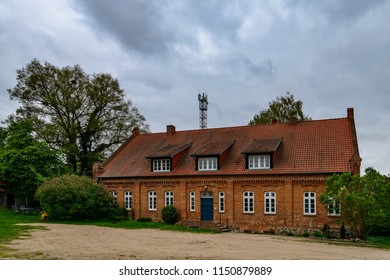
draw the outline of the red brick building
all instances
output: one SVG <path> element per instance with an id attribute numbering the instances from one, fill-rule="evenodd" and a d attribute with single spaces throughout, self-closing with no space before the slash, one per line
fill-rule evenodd
<path id="1" fill-rule="evenodd" d="M 118 205 L 134 211 L 136 217 L 149 217 L 156 221 L 161 221 L 161 210 L 164 206 L 173 204 L 178 209 L 182 223 L 190 225 L 198 225 L 206 222 L 219 224 L 241 230 L 260 231 L 287 231 L 318 230 L 326 223 L 339 228 L 337 204 L 331 206 L 329 212 L 319 201 L 319 196 L 324 190 L 324 184 L 327 177 L 335 173 L 348 172 L 359 175 L 361 162 L 356 134 L 353 109 L 349 108 L 345 118 L 298 122 L 283 124 L 275 122 L 269 125 L 247 126 L 183 131 L 176 131 L 174 126 L 168 124 L 166 132 L 159 133 L 141 134 L 136 127 L 130 138 L 103 164 L 94 166 L 94 177 L 108 189 L 116 199 Z"/>

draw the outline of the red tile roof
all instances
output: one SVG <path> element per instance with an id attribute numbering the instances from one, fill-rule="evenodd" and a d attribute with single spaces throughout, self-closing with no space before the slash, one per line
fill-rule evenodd
<path id="1" fill-rule="evenodd" d="M 284 124 L 278 123 L 266 125 L 249 126 L 218 128 L 181 131 L 176 131 L 172 134 L 162 133 L 139 134 L 132 137 L 107 160 L 103 166 L 104 171 L 99 177 L 107 178 L 116 177 L 163 177 L 209 175 L 240 175 L 257 174 L 261 175 L 299 173 L 323 173 L 350 172 L 350 166 L 349 161 L 358 150 L 354 145 L 354 123 L 352 115 L 352 122 L 350 117 L 335 119 L 308 121 L 291 124 Z M 256 149 L 260 152 L 276 152 L 273 168 L 269 170 L 245 170 L 245 157 L 243 153 L 254 153 Z M 231 146 L 227 156 L 217 171 L 196 171 L 194 155 L 220 154 L 227 149 Z M 170 157 L 184 150 L 187 149 L 175 168 L 170 172 L 151 172 L 150 158 L 162 156 Z"/>

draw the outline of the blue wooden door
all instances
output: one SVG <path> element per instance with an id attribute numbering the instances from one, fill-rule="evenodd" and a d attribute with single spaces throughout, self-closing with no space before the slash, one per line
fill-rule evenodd
<path id="1" fill-rule="evenodd" d="M 201 220 L 204 221 L 213 221 L 213 198 L 201 198 Z"/>

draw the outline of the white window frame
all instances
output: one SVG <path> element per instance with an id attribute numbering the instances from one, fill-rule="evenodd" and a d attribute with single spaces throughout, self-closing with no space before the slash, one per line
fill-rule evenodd
<path id="1" fill-rule="evenodd" d="M 250 191 L 244 191 L 243 194 L 243 213 L 249 214 L 253 214 L 254 212 L 254 192 Z"/>
<path id="2" fill-rule="evenodd" d="M 331 197 L 328 200 L 328 206 L 327 208 L 328 216 L 337 216 L 335 217 L 341 216 L 341 211 L 340 202 L 335 199 Z"/>
<path id="3" fill-rule="evenodd" d="M 225 193 L 223 192 L 219 192 L 219 213 L 224 213 L 225 211 Z"/>
<path id="4" fill-rule="evenodd" d="M 171 170 L 171 159 L 153 159 L 152 162 L 153 172 L 170 172 Z"/>
<path id="5" fill-rule="evenodd" d="M 249 155 L 248 158 L 248 169 L 253 170 L 258 170 L 271 169 L 271 157 L 269 154 L 265 154 L 263 155 Z"/>
<path id="6" fill-rule="evenodd" d="M 165 206 L 173 206 L 174 204 L 174 195 L 173 191 L 166 191 L 165 194 Z"/>
<path id="7" fill-rule="evenodd" d="M 264 213 L 267 214 L 276 214 L 276 192 L 265 192 L 264 195 Z"/>
<path id="8" fill-rule="evenodd" d="M 316 193 L 314 192 L 304 192 L 303 195 L 303 201 L 304 215 L 316 215 Z"/>
<path id="9" fill-rule="evenodd" d="M 110 195 L 111 195 L 113 199 L 112 204 L 115 206 L 117 206 L 117 195 L 116 191 L 110 191 Z"/>
<path id="10" fill-rule="evenodd" d="M 189 200 L 190 198 L 189 204 L 190 208 L 190 212 L 195 212 L 196 208 L 196 203 L 195 205 L 196 200 L 196 196 L 194 191 L 191 191 L 190 193 Z"/>
<path id="11" fill-rule="evenodd" d="M 218 158 L 216 157 L 199 157 L 197 161 L 198 165 L 198 171 L 211 171 L 218 170 Z"/>
<path id="12" fill-rule="evenodd" d="M 130 191 L 125 191 L 124 194 L 124 205 L 127 210 L 131 210 L 132 208 L 133 201 L 132 200 L 132 192 Z"/>
<path id="13" fill-rule="evenodd" d="M 148 210 L 151 211 L 156 211 L 157 209 L 157 195 L 156 191 L 149 191 L 148 194 Z"/>

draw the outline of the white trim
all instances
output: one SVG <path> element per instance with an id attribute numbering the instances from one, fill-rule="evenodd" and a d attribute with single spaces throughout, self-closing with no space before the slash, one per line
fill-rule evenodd
<path id="1" fill-rule="evenodd" d="M 165 194 L 165 206 L 169 206 L 174 205 L 174 195 L 173 191 L 166 191 Z"/>
<path id="2" fill-rule="evenodd" d="M 276 192 L 272 192 L 272 191 L 270 192 L 265 192 L 264 195 L 264 214 L 276 214 Z"/>
<path id="3" fill-rule="evenodd" d="M 244 191 L 243 194 L 243 213 L 247 213 L 252 214 L 254 213 L 254 192 L 250 191 Z"/>
<path id="4" fill-rule="evenodd" d="M 264 154 L 266 155 L 249 155 L 248 158 L 248 169 L 252 170 L 269 169 L 271 168 L 271 159 L 269 154 Z"/>
<path id="5" fill-rule="evenodd" d="M 218 161 L 217 157 L 200 157 L 197 159 L 198 169 L 200 171 L 213 171 L 218 169 Z"/>
<path id="6" fill-rule="evenodd" d="M 133 201 L 132 200 L 132 192 L 130 191 L 125 191 L 124 194 L 124 205 L 127 210 L 131 210 L 132 209 L 132 205 Z"/>
<path id="7" fill-rule="evenodd" d="M 219 213 L 224 213 L 225 211 L 225 193 L 223 192 L 219 192 L 219 199 L 218 201 L 219 205 L 218 209 L 219 207 Z"/>
<path id="8" fill-rule="evenodd" d="M 193 191 L 190 192 L 190 197 L 189 197 L 190 199 L 189 204 L 190 208 L 190 212 L 195 212 L 196 208 L 196 199 L 195 192 Z"/>
<path id="9" fill-rule="evenodd" d="M 303 195 L 303 207 L 304 215 L 316 215 L 316 193 L 314 192 L 304 192 Z"/>
<path id="10" fill-rule="evenodd" d="M 156 211 L 157 209 L 157 195 L 156 191 L 149 191 L 148 194 L 148 210 L 151 211 Z"/>
<path id="11" fill-rule="evenodd" d="M 169 159 L 154 159 L 153 158 L 152 163 L 153 172 L 170 172 L 171 170 L 171 160 Z"/>

